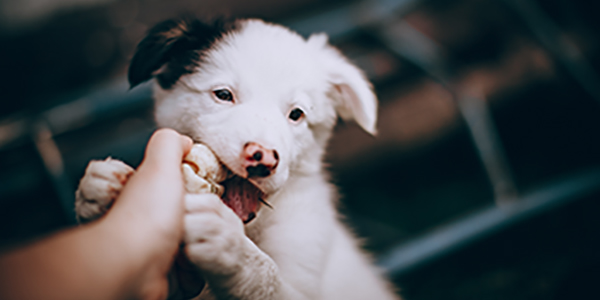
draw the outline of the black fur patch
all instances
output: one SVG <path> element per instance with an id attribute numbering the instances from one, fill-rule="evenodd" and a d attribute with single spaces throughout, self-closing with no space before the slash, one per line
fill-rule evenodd
<path id="1" fill-rule="evenodd" d="M 201 52 L 208 49 L 225 34 L 236 29 L 236 23 L 219 20 L 211 24 L 203 22 L 197 19 L 187 17 L 164 21 L 153 27 L 148 34 L 138 45 L 130 65 L 128 73 L 128 78 L 131 88 L 150 79 L 155 76 L 160 86 L 164 89 L 170 89 L 179 79 L 182 75 L 193 73 L 195 68 L 201 63 Z"/>

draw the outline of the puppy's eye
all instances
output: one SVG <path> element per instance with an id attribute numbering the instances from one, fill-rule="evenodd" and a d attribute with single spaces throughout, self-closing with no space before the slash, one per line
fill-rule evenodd
<path id="1" fill-rule="evenodd" d="M 289 113 L 288 118 L 293 121 L 296 122 L 303 118 L 305 114 L 304 113 L 300 108 L 295 108 Z"/>
<path id="2" fill-rule="evenodd" d="M 214 96 L 220 100 L 229 102 L 233 102 L 234 101 L 234 97 L 232 92 L 229 89 L 224 88 L 218 89 L 217 89 L 213 91 Z"/>

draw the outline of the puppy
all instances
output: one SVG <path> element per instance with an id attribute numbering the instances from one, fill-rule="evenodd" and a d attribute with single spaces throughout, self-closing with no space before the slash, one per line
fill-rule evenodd
<path id="1" fill-rule="evenodd" d="M 154 78 L 155 117 L 159 126 L 172 128 L 211 148 L 232 175 L 224 182 L 225 192 L 223 199 L 211 194 L 186 196 L 185 250 L 189 259 L 202 273 L 208 283 L 197 299 L 384 299 L 397 299 L 391 287 L 360 249 L 354 236 L 340 221 L 336 210 L 337 194 L 324 171 L 322 161 L 326 146 L 338 117 L 355 121 L 368 133 L 375 134 L 377 102 L 371 87 L 362 72 L 330 45 L 325 34 L 315 34 L 306 39 L 284 27 L 253 19 L 211 24 L 189 19 L 167 20 L 155 26 L 138 46 L 130 66 L 128 77 L 132 87 Z M 77 192 L 77 212 L 81 219 L 94 219 L 106 211 L 133 170 L 113 159 L 89 166 Z"/>

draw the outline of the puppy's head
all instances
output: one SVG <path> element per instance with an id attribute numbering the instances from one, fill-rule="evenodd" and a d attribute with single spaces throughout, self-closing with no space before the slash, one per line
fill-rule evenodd
<path id="1" fill-rule="evenodd" d="M 129 70 L 129 79 L 132 86 L 155 77 L 156 118 L 159 126 L 173 128 L 209 146 L 232 172 L 260 189 L 265 198 L 274 193 L 291 177 L 311 175 L 320 171 L 323 152 L 338 115 L 347 120 L 354 120 L 369 133 L 375 133 L 377 103 L 369 83 L 358 68 L 351 64 L 335 49 L 328 44 L 326 34 L 317 34 L 306 39 L 284 27 L 251 19 L 225 23 L 207 24 L 197 20 L 170 20 L 155 26 L 138 46 Z"/>

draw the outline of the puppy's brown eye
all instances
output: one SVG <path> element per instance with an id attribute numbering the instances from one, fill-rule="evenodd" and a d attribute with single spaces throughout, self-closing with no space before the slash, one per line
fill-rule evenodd
<path id="1" fill-rule="evenodd" d="M 294 108 L 289 114 L 288 118 L 293 121 L 295 122 L 299 120 L 304 116 L 304 112 L 299 108 Z"/>
<path id="2" fill-rule="evenodd" d="M 234 99 L 233 94 L 230 90 L 226 89 L 218 89 L 213 91 L 213 94 L 220 100 L 229 102 L 233 102 Z"/>

